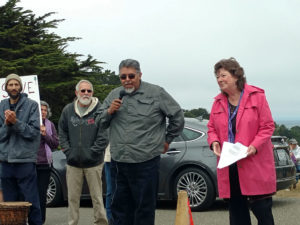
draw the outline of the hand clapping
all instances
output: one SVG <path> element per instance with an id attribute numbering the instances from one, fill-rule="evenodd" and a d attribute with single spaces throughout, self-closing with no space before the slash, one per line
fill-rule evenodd
<path id="1" fill-rule="evenodd" d="M 16 113 L 15 112 L 10 110 L 6 110 L 5 113 L 5 122 L 7 125 L 11 124 L 11 125 L 16 123 L 17 119 L 16 117 Z"/>

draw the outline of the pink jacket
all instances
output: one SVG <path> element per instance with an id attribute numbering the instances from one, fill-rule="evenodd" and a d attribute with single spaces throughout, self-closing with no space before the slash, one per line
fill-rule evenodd
<path id="1" fill-rule="evenodd" d="M 272 135 L 275 127 L 269 107 L 263 90 L 259 88 L 245 84 L 244 94 L 241 100 L 236 119 L 236 131 L 235 142 L 239 142 L 246 146 L 253 145 L 257 150 L 257 154 L 253 156 L 247 157 L 237 162 L 238 171 L 241 190 L 242 195 L 257 195 L 268 194 L 276 192 L 276 175 L 273 151 L 273 146 L 270 138 Z M 214 141 L 218 141 L 222 147 L 223 142 L 228 140 L 228 106 L 227 97 L 222 93 L 216 96 L 212 108 L 208 125 L 208 142 L 210 146 Z M 224 168 L 217 170 L 219 197 L 222 198 L 230 198 L 229 166 Z"/>

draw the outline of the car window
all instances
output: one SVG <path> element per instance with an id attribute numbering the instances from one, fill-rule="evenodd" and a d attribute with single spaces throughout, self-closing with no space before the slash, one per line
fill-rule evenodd
<path id="1" fill-rule="evenodd" d="M 193 140 L 194 140 L 203 136 L 205 134 L 199 131 L 193 130 L 188 128 L 184 128 L 182 134 L 184 139 L 188 141 Z"/>
<path id="2" fill-rule="evenodd" d="M 274 149 L 288 149 L 288 143 L 286 141 L 285 137 L 275 137 L 277 138 L 272 137 L 272 143 L 274 147 Z"/>
<path id="3" fill-rule="evenodd" d="M 287 141 L 287 137 L 285 136 L 272 136 L 271 139 L 272 143 L 285 143 Z"/>
<path id="4" fill-rule="evenodd" d="M 180 142 L 184 141 L 183 137 L 180 135 L 178 136 L 173 139 L 173 142 Z"/>
<path id="5" fill-rule="evenodd" d="M 277 152 L 278 160 L 278 165 L 287 165 L 287 161 L 289 160 L 289 157 L 287 153 L 284 149 L 277 149 L 276 152 Z"/>

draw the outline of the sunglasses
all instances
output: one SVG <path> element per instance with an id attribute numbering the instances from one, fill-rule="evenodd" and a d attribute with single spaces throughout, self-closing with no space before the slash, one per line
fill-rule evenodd
<path id="1" fill-rule="evenodd" d="M 89 89 L 81 89 L 80 92 L 83 93 L 87 92 L 90 93 L 93 91 Z"/>
<path id="2" fill-rule="evenodd" d="M 129 75 L 125 74 L 121 74 L 120 77 L 121 80 L 126 80 L 127 78 L 127 76 L 130 80 L 135 78 L 136 75 L 134 74 L 127 74 Z"/>

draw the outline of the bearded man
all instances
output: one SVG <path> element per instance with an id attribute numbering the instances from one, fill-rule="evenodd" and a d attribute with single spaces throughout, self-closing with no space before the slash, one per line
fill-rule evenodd
<path id="1" fill-rule="evenodd" d="M 68 193 L 68 225 L 77 225 L 79 220 L 79 213 L 80 199 L 84 177 L 86 178 L 92 200 L 94 213 L 94 225 L 106 225 L 108 224 L 102 198 L 102 183 L 101 179 L 103 166 L 104 151 L 108 143 L 107 132 L 101 129 L 95 115 L 101 104 L 97 98 L 93 96 L 93 84 L 87 80 L 80 80 L 76 86 L 75 93 L 77 97 L 75 101 L 65 106 L 61 115 L 58 128 L 59 132 L 59 141 L 63 151 L 67 159 L 67 169 L 66 173 Z"/>
<path id="2" fill-rule="evenodd" d="M 0 161 L 2 165 L 2 171 L 0 172 L 3 191 L 4 201 L 17 201 L 24 200 L 33 204 L 32 205 L 29 210 L 28 221 L 29 225 L 42 225 L 37 183 L 36 166 L 37 153 L 40 143 L 40 127 L 39 108 L 38 103 L 28 98 L 26 93 L 21 93 L 22 89 L 22 82 L 20 78 L 17 74 L 11 74 L 6 77 L 5 84 L 5 90 L 8 94 L 9 98 L 1 101 L 0 106 Z"/>

